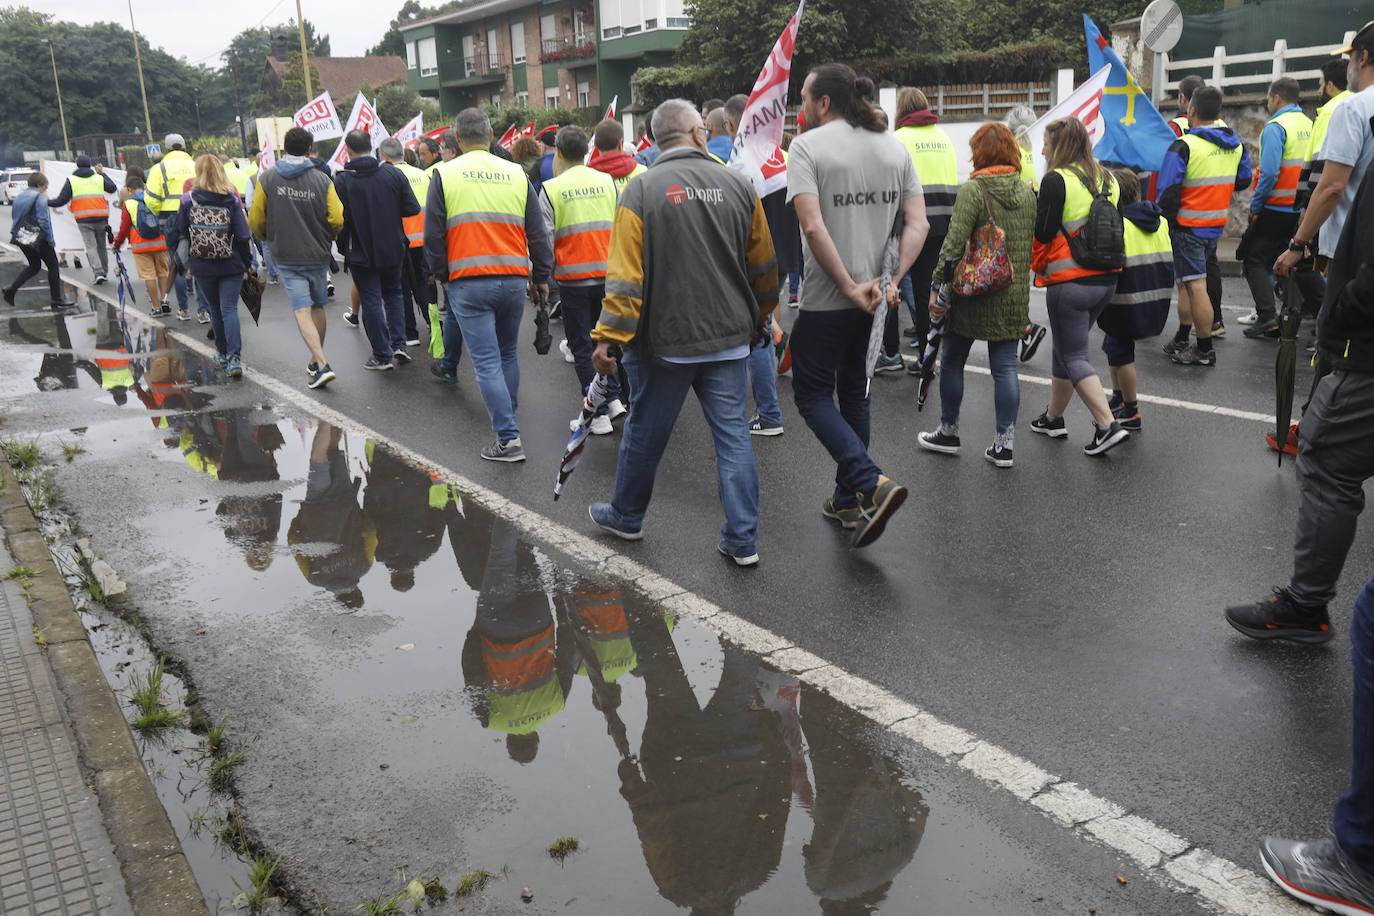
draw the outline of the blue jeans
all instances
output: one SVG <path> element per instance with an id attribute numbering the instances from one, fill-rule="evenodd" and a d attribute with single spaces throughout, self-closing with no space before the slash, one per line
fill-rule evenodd
<path id="1" fill-rule="evenodd" d="M 630 351 L 622 358 L 636 402 L 624 426 L 611 507 L 628 529 L 641 528 L 651 497 L 657 468 L 689 389 L 694 390 L 714 439 L 719 497 L 727 519 L 721 530 L 724 544 L 737 555 L 752 553 L 756 543 L 758 516 L 758 475 L 749 431 L 745 397 L 747 373 L 744 359 L 686 364 L 676 364 Z"/>
<path id="2" fill-rule="evenodd" d="M 262 262 L 270 279 L 279 279 L 278 265 L 276 265 L 272 259 L 270 245 L 265 242 L 261 242 Z M 257 266 L 255 257 L 254 267 Z"/>
<path id="3" fill-rule="evenodd" d="M 1333 830 L 1338 846 L 1356 867 L 1368 874 L 1374 874 L 1374 579 L 1370 579 L 1356 601 L 1351 625 L 1353 684 L 1352 763 L 1349 788 L 1336 805 L 1333 820 Z"/>
<path id="4" fill-rule="evenodd" d="M 463 347 L 463 337 L 462 332 L 453 309 L 445 302 L 441 310 L 442 332 L 444 348 L 444 355 L 441 361 L 444 368 L 451 371 L 455 371 L 461 358 Z"/>
<path id="5" fill-rule="evenodd" d="M 1018 340 L 987 341 L 990 367 L 994 382 L 994 396 L 996 432 L 1003 435 L 1012 432 L 1016 423 L 1019 406 L 1019 381 L 1017 373 Z M 964 390 L 964 367 L 974 339 L 947 332 L 943 336 L 940 379 L 941 424 L 957 427 Z"/>
<path id="6" fill-rule="evenodd" d="M 772 337 L 766 334 L 758 347 L 753 348 L 748 358 L 748 367 L 749 377 L 758 416 L 765 425 L 780 425 L 782 421 L 776 386 L 777 368 L 775 362 Z"/>
<path id="7" fill-rule="evenodd" d="M 226 276 L 216 277 L 198 277 L 195 287 L 201 310 L 209 312 L 217 350 L 221 355 L 238 356 L 241 352 L 241 336 L 238 312 L 238 302 L 244 274 L 237 273 Z"/>
<path id="8" fill-rule="evenodd" d="M 451 313 L 455 314 L 474 365 L 477 383 L 497 438 L 501 443 L 519 437 L 516 415 L 520 374 L 517 353 L 519 327 L 524 309 L 526 278 L 521 276 L 497 276 L 488 278 L 454 280 L 448 286 L 448 305 Z"/>
<path id="9" fill-rule="evenodd" d="M 585 393 L 596 375 L 592 362 L 592 354 L 595 347 L 589 335 L 599 317 L 604 296 L 604 283 L 588 286 L 565 285 L 560 287 L 562 299 L 562 313 L 566 337 L 574 358 L 574 365 L 581 391 Z M 620 397 L 620 388 L 617 373 L 609 376 L 608 400 Z"/>
<path id="10" fill-rule="evenodd" d="M 1174 257 L 1174 267 L 1177 280 L 1183 282 L 1207 278 L 1207 260 L 1216 254 L 1218 238 L 1203 238 L 1190 231 L 1185 227 L 1180 227 L 1171 234 Z"/>
<path id="11" fill-rule="evenodd" d="M 381 362 L 391 362 L 394 352 L 406 350 L 400 264 L 384 268 L 351 267 L 354 284 L 359 294 L 362 325 L 371 345 L 373 358 Z"/>
<path id="12" fill-rule="evenodd" d="M 872 492 L 881 472 L 867 452 L 870 435 L 870 403 L 865 361 L 873 317 L 855 307 L 837 311 L 801 311 L 793 328 L 791 342 L 794 399 L 803 419 L 837 464 L 833 497 L 838 507 L 855 507 L 859 492 Z"/>
<path id="13" fill-rule="evenodd" d="M 179 310 L 185 312 L 189 309 L 186 274 L 184 266 L 178 267 L 177 259 L 174 254 L 178 238 L 175 228 L 178 210 L 159 214 L 159 219 L 169 251 L 169 269 L 173 278 L 173 286 Z"/>
<path id="14" fill-rule="evenodd" d="M 789 272 L 786 276 L 788 290 L 789 296 L 795 296 L 798 294 L 801 277 L 801 272 Z"/>

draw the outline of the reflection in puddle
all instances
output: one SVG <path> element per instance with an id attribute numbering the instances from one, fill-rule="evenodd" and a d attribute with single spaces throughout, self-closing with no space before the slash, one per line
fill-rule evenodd
<path id="1" fill-rule="evenodd" d="M 368 848 L 341 842 L 357 830 L 320 819 L 343 799 L 325 794 L 363 786 L 362 768 L 386 759 L 396 792 L 425 793 L 435 773 L 483 773 L 502 802 L 448 824 L 452 812 L 422 810 L 431 821 L 405 822 L 403 833 L 429 838 L 456 831 L 473 864 L 508 865 L 517 882 L 553 888 L 574 912 L 778 912 L 869 913 L 916 896 L 916 853 L 927 826 L 929 808 L 896 764 L 856 736 L 864 724 L 828 698 L 688 621 L 678 621 L 603 577 L 575 570 L 429 472 L 348 430 L 215 402 L 216 369 L 161 331 L 102 307 L 95 314 L 18 316 L 7 323 L 10 341 L 44 347 L 33 384 L 47 392 L 97 387 L 117 405 L 146 408 L 149 424 L 114 446 L 96 434 L 85 438 L 92 460 L 122 461 L 151 445 L 158 459 L 128 463 L 126 505 L 157 506 L 118 521 L 142 534 L 141 553 L 122 557 L 136 594 L 143 576 L 180 589 L 211 623 L 211 637 L 246 646 L 234 661 L 205 657 L 196 678 L 209 702 L 246 703 L 241 682 L 293 661 L 266 658 L 254 631 L 284 621 L 297 668 L 314 659 L 317 673 L 274 700 L 291 708 L 256 712 L 276 729 L 320 729 L 330 716 L 346 716 L 355 759 L 318 762 L 310 785 L 283 769 L 241 799 L 248 823 L 273 806 L 311 820 L 338 861 L 299 862 L 296 880 L 343 911 L 357 908 L 356 881 L 346 893 L 335 886 L 339 868 L 352 875 Z M 579 833 L 583 849 L 560 867 L 543 850 L 556 835 Z M 297 609 L 332 608 L 332 622 Z"/>

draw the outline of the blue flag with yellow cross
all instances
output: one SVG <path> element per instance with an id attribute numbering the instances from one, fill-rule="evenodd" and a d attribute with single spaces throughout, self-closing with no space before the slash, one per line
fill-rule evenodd
<path id="1" fill-rule="evenodd" d="M 1148 91 L 1140 87 L 1098 28 L 1088 16 L 1083 15 L 1090 72 L 1096 72 L 1104 66 L 1110 66 L 1110 73 L 1102 97 L 1101 112 L 1105 125 L 1105 134 L 1094 149 L 1098 159 L 1122 164 L 1144 171 L 1157 172 L 1170 145 L 1177 139 L 1165 119 L 1149 99 Z"/>

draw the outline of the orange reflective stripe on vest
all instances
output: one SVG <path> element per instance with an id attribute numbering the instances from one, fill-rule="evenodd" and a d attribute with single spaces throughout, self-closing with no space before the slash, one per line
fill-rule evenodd
<path id="1" fill-rule="evenodd" d="M 605 174 L 584 166 L 574 166 L 542 184 L 554 213 L 554 276 L 557 281 L 602 280 L 606 275 L 611 232 L 618 196 L 614 180 Z"/>
<path id="2" fill-rule="evenodd" d="M 162 252 L 167 250 L 165 236 L 160 236 L 154 239 L 146 239 L 137 232 L 137 212 L 139 200 L 131 197 L 124 205 L 130 217 L 129 241 L 131 250 L 134 254 Z"/>
<path id="3" fill-rule="evenodd" d="M 1296 195 L 1301 172 L 1307 161 L 1307 152 L 1310 147 L 1313 123 L 1301 111 L 1283 112 L 1269 120 L 1276 122 L 1284 129 L 1285 139 L 1278 176 L 1264 205 L 1274 207 L 1293 207 L 1296 202 Z M 1257 174 L 1256 183 L 1260 180 Z"/>
<path id="4" fill-rule="evenodd" d="M 1242 147 L 1227 150 L 1192 132 L 1182 138 L 1189 148 L 1189 161 L 1182 184 L 1178 221 L 1180 225 L 1197 228 L 1223 227 L 1227 223 L 1231 202 L 1234 195 L 1236 176 L 1242 156 Z"/>
<path id="5" fill-rule="evenodd" d="M 488 677 L 498 689 L 507 690 L 526 689 L 551 676 L 554 671 L 554 627 L 551 622 L 543 631 L 524 639 L 512 642 L 493 640 L 485 635 L 481 637 L 484 663 Z"/>
<path id="6" fill-rule="evenodd" d="M 423 236 L 424 214 L 422 210 L 420 213 L 402 219 L 402 225 L 409 243 L 409 247 L 419 247 L 423 245 Z"/>
<path id="7" fill-rule="evenodd" d="M 109 205 L 104 195 L 104 179 L 102 175 L 93 174 L 82 178 L 74 175 L 69 178 L 72 195 L 68 210 L 77 221 L 100 221 L 108 219 Z"/>
<path id="8" fill-rule="evenodd" d="M 450 280 L 497 275 L 528 276 L 525 218 L 529 181 L 520 167 L 500 159 L 483 150 L 474 150 L 437 166 L 433 174 L 441 180 L 446 212 L 446 245 Z"/>

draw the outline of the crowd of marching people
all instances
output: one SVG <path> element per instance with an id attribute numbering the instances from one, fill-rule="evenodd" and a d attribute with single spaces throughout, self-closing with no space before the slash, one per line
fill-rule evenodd
<path id="1" fill-rule="evenodd" d="M 1222 91 L 1193 76 L 1177 85 L 1176 140 L 1153 175 L 1097 160 L 1088 127 L 1071 117 L 1047 125 L 1041 150 L 1027 149 L 1034 112 L 1022 107 L 974 132 L 967 151 L 956 149 L 920 89 L 901 89 L 893 125 L 874 103 L 875 87 L 844 64 L 817 65 L 804 78 L 798 133 L 783 142 L 787 187 L 761 197 L 747 176 L 727 167 L 749 97 L 661 103 L 650 116 L 641 150 L 630 154 L 619 122 L 552 128 L 503 148 L 483 111 L 469 107 L 440 138 L 422 137 L 413 150 L 355 129 L 344 136 L 348 163 L 332 174 L 302 127 L 287 131 L 276 166 L 259 171 L 210 154 L 191 158 L 179 134 L 166 137 L 167 154 L 148 171 L 129 170 L 115 233 L 103 199 L 117 189 L 85 156 L 54 198 L 40 172 L 13 204 L 13 236 L 29 262 L 4 299 L 46 266 L 54 305 L 63 306 L 49 208 L 68 206 L 78 223 L 97 285 L 110 274 L 104 240 L 129 249 L 157 313 L 191 320 L 191 291 L 228 376 L 243 375 L 240 288 L 258 266 L 283 286 L 308 356 L 307 385 L 319 390 L 338 378 L 326 354 L 326 313 L 339 260 L 352 279 L 353 303 L 343 318 L 367 336 L 366 371 L 388 372 L 428 349 L 435 379 L 454 384 L 466 353 L 493 430 L 483 460 L 525 461 L 518 419 L 520 369 L 516 343 L 529 306 L 561 316 L 570 393 L 588 400 L 572 431 L 605 436 L 625 417 L 613 493 L 588 509 L 596 526 L 623 539 L 642 539 L 657 468 L 689 390 L 695 393 L 713 437 L 723 522 L 717 550 L 738 567 L 758 564 L 759 479 L 751 438 L 783 434 L 776 378 L 789 370 L 796 413 L 835 462 L 834 489 L 819 505 L 862 548 L 877 540 L 908 495 L 871 454 L 870 379 L 905 369 L 930 386 L 939 362 L 939 424 L 917 436 L 920 449 L 958 456 L 965 366 L 975 343 L 985 342 L 993 381 L 994 427 L 983 457 L 998 469 L 1012 468 L 1021 397 L 1017 369 L 1048 335 L 1052 376 L 1048 402 L 1027 425 L 1032 433 L 1065 440 L 1067 408 L 1076 395 L 1092 419 L 1084 454 L 1100 457 L 1142 429 L 1136 344 L 1165 333 L 1174 307 L 1178 323 L 1162 350 L 1176 366 L 1216 367 L 1223 322 L 1217 249 L 1238 192 L 1253 189 L 1239 254 L 1255 308 L 1240 320 L 1246 339 L 1279 337 L 1278 299 L 1316 321 L 1315 380 L 1300 423 L 1269 445 L 1296 455 L 1300 503 L 1292 581 L 1261 602 L 1226 609 L 1228 622 L 1247 636 L 1318 644 L 1333 637 L 1328 611 L 1374 468 L 1374 356 L 1374 186 L 1366 175 L 1374 153 L 1374 22 L 1323 68 L 1315 121 L 1303 113 L 1298 82 L 1274 79 L 1255 157 L 1221 116 Z M 1374 718 L 1374 596 L 1368 589 L 1356 609 L 1357 751 L 1354 786 L 1337 811 L 1335 839 L 1307 844 L 1265 841 L 1265 869 L 1297 895 L 1374 906 Z M 1046 290 L 1048 329 L 1030 321 L 1031 284 Z M 1104 388 L 1089 344 L 1098 327 L 1112 386 Z M 902 312 L 906 311 L 915 360 L 902 358 Z M 973 170 L 960 184 L 957 161 L 967 154 Z M 785 332 L 782 302 L 798 311 Z M 1032 153 L 1046 160 L 1038 180 Z"/>

